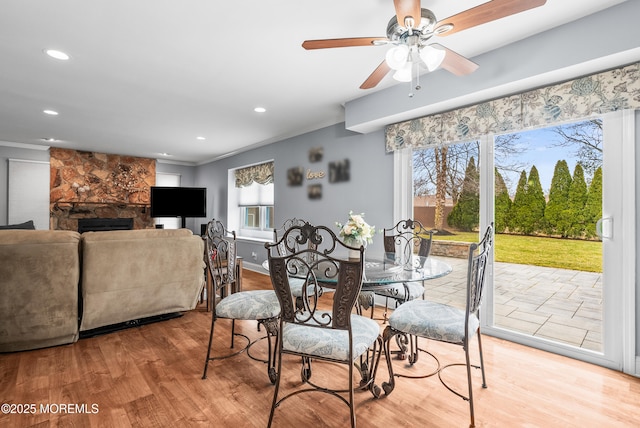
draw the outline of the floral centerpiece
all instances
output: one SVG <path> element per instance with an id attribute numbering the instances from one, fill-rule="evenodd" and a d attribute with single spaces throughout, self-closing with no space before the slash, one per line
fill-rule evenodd
<path id="1" fill-rule="evenodd" d="M 336 225 L 339 229 L 339 236 L 343 239 L 344 243 L 350 246 L 359 246 L 361 245 L 366 246 L 367 243 L 372 243 L 375 232 L 375 227 L 371 226 L 364 221 L 364 213 L 359 214 L 355 214 L 350 210 L 348 221 L 343 224 L 336 221 Z"/>

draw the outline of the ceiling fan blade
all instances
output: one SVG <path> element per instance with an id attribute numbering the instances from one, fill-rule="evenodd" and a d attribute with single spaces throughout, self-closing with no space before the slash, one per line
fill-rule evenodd
<path id="1" fill-rule="evenodd" d="M 458 76 L 461 76 L 469 74 L 475 71 L 480 66 L 472 61 L 450 49 L 436 43 L 430 45 L 446 51 L 446 54 L 440 66 L 442 68 Z"/>
<path id="2" fill-rule="evenodd" d="M 387 64 L 385 59 L 382 62 L 361 85 L 359 89 L 370 89 L 376 86 L 389 72 L 391 69 Z"/>
<path id="3" fill-rule="evenodd" d="M 547 0 L 492 0 L 447 18 L 439 21 L 436 26 L 434 32 L 440 36 L 447 36 L 466 29 L 493 21 L 544 5 Z M 438 33 L 438 29 L 444 25 L 453 25 L 452 29 Z"/>
<path id="4" fill-rule="evenodd" d="M 400 26 L 407 27 L 405 24 L 405 18 L 409 17 L 413 18 L 413 27 L 417 27 L 420 23 L 421 19 L 421 9 L 420 0 L 394 0 L 394 5 L 396 12 L 397 21 Z"/>
<path id="5" fill-rule="evenodd" d="M 373 46 L 375 41 L 382 41 L 386 42 L 389 40 L 385 37 L 361 37 L 359 38 L 351 38 L 329 39 L 307 40 L 302 43 L 302 47 L 307 50 L 331 48 L 363 46 Z"/>

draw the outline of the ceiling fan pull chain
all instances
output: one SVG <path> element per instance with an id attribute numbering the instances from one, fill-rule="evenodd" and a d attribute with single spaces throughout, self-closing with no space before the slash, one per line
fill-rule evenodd
<path id="1" fill-rule="evenodd" d="M 408 95 L 411 99 L 414 95 L 413 88 L 414 88 L 413 83 L 413 72 L 415 65 L 415 64 L 413 61 L 411 64 L 411 73 L 410 90 Z"/>

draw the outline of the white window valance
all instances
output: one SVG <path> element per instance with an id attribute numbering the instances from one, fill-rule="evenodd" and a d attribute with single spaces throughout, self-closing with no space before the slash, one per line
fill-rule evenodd
<path id="1" fill-rule="evenodd" d="M 235 183 L 236 187 L 243 187 L 251 185 L 254 182 L 265 185 L 273 182 L 274 162 L 267 162 L 261 164 L 253 165 L 248 167 L 236 169 L 235 172 Z"/>
<path id="2" fill-rule="evenodd" d="M 488 134 L 509 132 L 585 118 L 619 110 L 640 108 L 640 63 L 633 64 L 546 87 L 438 114 L 389 125 L 385 129 L 387 152 L 408 148 L 421 148 L 461 141 L 473 140 Z"/>

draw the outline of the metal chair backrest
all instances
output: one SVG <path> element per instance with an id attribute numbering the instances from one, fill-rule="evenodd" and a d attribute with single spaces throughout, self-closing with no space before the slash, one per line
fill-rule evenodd
<path id="1" fill-rule="evenodd" d="M 491 251 L 494 242 L 493 229 L 493 222 L 485 232 L 481 241 L 477 244 L 471 244 L 469 251 L 468 262 L 467 291 L 467 301 L 466 305 L 467 311 L 467 317 L 471 314 L 477 314 L 481 304 L 484 289 L 484 285 L 486 281 L 486 272 Z"/>
<path id="2" fill-rule="evenodd" d="M 284 221 L 284 222 L 281 228 L 272 230 L 274 234 L 273 241 L 274 243 L 279 242 L 277 249 L 279 255 L 284 255 L 288 252 L 287 248 L 293 248 L 297 250 L 299 247 L 295 242 L 291 242 L 286 245 L 284 241 L 279 241 L 282 236 L 284 235 L 287 230 L 294 226 L 301 226 L 306 223 L 304 220 L 296 218 L 292 218 Z"/>
<path id="3" fill-rule="evenodd" d="M 207 232 L 205 237 L 207 256 L 207 264 L 216 291 L 220 289 L 236 283 L 236 258 L 237 254 L 236 237 L 235 231 L 229 232 L 219 220 L 211 220 L 207 226 Z M 231 289 L 230 293 L 235 290 Z"/>
<path id="4" fill-rule="evenodd" d="M 426 258 L 430 255 L 434 230 L 428 230 L 418 221 L 408 219 L 399 221 L 394 227 L 383 229 L 384 236 L 383 240 L 385 253 L 390 254 L 394 254 L 399 262 L 413 268 L 422 267 L 420 266 L 409 266 L 412 262 L 412 255 L 417 255 Z"/>
<path id="5" fill-rule="evenodd" d="M 281 323 L 310 323 L 315 327 L 347 330 L 351 328 L 350 317 L 362 285 L 363 275 L 363 260 L 364 248 L 350 247 L 339 240 L 332 230 L 324 226 L 314 226 L 306 222 L 301 225 L 294 225 L 285 231 L 277 242 L 265 244 L 268 254 L 270 276 L 281 306 Z M 289 277 L 304 278 L 309 286 L 304 288 L 303 307 L 296 307 L 289 285 Z M 327 281 L 335 282 L 335 293 L 331 311 L 320 311 L 317 306 L 319 297 L 322 293 L 322 288 L 329 285 Z M 346 254 L 345 250 L 359 250 L 360 257 L 355 259 L 339 258 L 338 254 Z M 279 249 L 284 246 L 283 255 Z"/>

